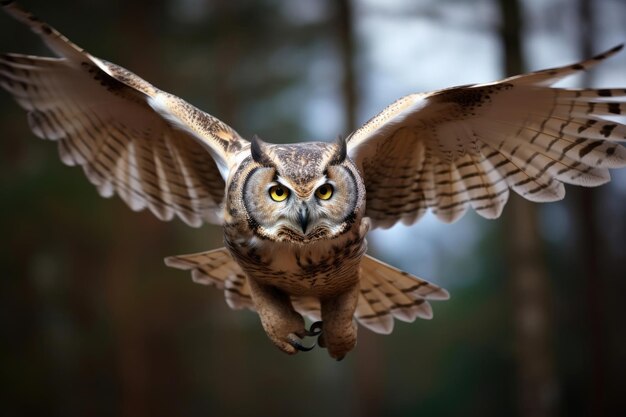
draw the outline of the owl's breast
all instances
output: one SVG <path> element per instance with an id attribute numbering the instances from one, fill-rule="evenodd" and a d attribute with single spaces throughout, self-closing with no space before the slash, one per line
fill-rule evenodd
<path id="1" fill-rule="evenodd" d="M 365 254 L 367 247 L 365 236 L 366 228 L 355 225 L 354 229 L 337 238 L 300 245 L 289 244 L 253 238 L 246 240 L 239 234 L 237 239 L 229 239 L 229 232 L 225 230 L 225 241 L 233 256 L 250 279 L 254 279 L 263 284 L 275 286 L 292 295 L 307 295 L 320 297 L 334 295 L 350 288 L 359 278 L 359 268 L 361 257 Z"/>

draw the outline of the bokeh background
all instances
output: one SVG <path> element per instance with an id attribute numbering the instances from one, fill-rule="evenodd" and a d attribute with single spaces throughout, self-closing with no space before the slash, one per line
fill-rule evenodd
<path id="1" fill-rule="evenodd" d="M 434 304 L 434 320 L 397 324 L 392 336 L 379 336 L 361 328 L 357 349 L 339 364 L 320 349 L 290 358 L 271 346 L 253 312 L 229 310 L 218 290 L 193 284 L 188 274 L 164 267 L 162 257 L 220 247 L 221 233 L 218 227 L 187 228 L 179 221 L 160 223 L 148 213 L 133 213 L 117 198 L 103 200 L 78 169 L 61 165 L 54 144 L 36 139 L 28 130 L 24 114 L 5 92 L 0 93 L 0 411 L 3 416 L 417 416 L 619 416 L 626 408 L 626 306 L 626 171 L 613 171 L 614 182 L 598 189 L 569 189 L 565 201 L 533 207 L 512 196 L 501 221 L 487 221 L 471 213 L 455 224 L 444 225 L 428 215 L 416 225 L 371 233 L 371 254 L 450 289 L 452 300 Z M 522 70 L 567 64 L 626 41 L 626 3 L 622 0 L 190 0 L 68 1 L 21 0 L 23 4 L 95 55 L 125 66 L 165 90 L 178 95 L 234 126 L 246 138 L 256 133 L 268 141 L 331 140 L 350 131 L 402 95 L 469 83 L 488 82 Z M 0 52 L 49 54 L 31 32 L 5 16 L 0 16 Z M 626 87 L 626 52 L 593 71 L 565 83 L 569 86 Z"/>

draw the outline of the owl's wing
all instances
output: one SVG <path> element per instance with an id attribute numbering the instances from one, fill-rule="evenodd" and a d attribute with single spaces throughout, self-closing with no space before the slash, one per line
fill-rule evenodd
<path id="1" fill-rule="evenodd" d="M 626 139 L 626 125 L 615 118 L 626 114 L 626 89 L 561 89 L 548 86 L 564 77 L 589 68 L 620 50 L 621 45 L 589 60 L 572 65 L 512 77 L 493 83 L 458 87 L 425 94 L 415 94 L 400 98 L 348 137 L 348 154 L 356 162 L 364 176 L 367 194 L 366 213 L 376 227 L 389 227 L 401 220 L 406 224 L 414 224 L 429 208 L 441 220 L 451 222 L 459 218 L 470 207 L 483 217 L 498 218 L 511 189 L 532 202 L 546 202 L 562 199 L 565 193 L 563 183 L 587 186 L 597 186 L 610 180 L 608 169 L 626 166 L 626 149 L 618 143 Z"/>
<path id="2" fill-rule="evenodd" d="M 234 154 L 247 144 L 233 129 L 175 96 L 161 91 L 128 70 L 90 55 L 49 26 L 13 3 L 2 6 L 6 12 L 32 29 L 61 58 L 49 58 L 12 54 L 0 55 L 0 83 L 28 113 L 28 121 L 33 132 L 39 137 L 57 142 L 61 160 L 68 165 L 79 165 L 102 196 L 108 197 L 117 194 L 135 211 L 148 207 L 160 220 L 171 220 L 175 214 L 191 226 L 200 226 L 203 221 L 221 224 L 220 205 L 224 196 L 224 178 L 234 162 Z"/>

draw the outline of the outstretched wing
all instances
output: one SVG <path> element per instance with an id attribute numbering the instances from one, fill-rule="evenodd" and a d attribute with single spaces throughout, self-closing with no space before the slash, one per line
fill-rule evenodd
<path id="1" fill-rule="evenodd" d="M 458 219 L 470 207 L 483 217 L 498 218 L 508 198 L 509 188 L 531 201 L 546 202 L 562 199 L 565 193 L 563 183 L 595 187 L 610 180 L 608 169 L 626 166 L 626 149 L 617 143 L 626 139 L 626 125 L 612 117 L 626 114 L 626 89 L 574 90 L 547 87 L 565 76 L 589 68 L 620 50 L 621 45 L 589 60 L 565 67 L 550 69 L 513 77 L 495 83 L 458 87 L 425 94 L 414 94 L 399 99 L 351 135 L 348 140 L 348 153 L 364 174 L 367 193 L 366 213 L 377 227 L 389 227 L 401 220 L 407 224 L 415 223 L 429 208 L 441 220 L 448 222 Z"/>
<path id="2" fill-rule="evenodd" d="M 220 121 L 172 95 L 161 91 L 128 70 L 90 55 L 49 26 L 13 3 L 2 6 L 6 12 L 32 29 L 61 58 L 50 58 L 13 54 L 0 55 L 0 83 L 28 113 L 28 121 L 32 130 L 37 136 L 57 142 L 62 161 L 69 165 L 79 165 L 102 196 L 108 197 L 117 194 L 136 212 L 148 207 L 160 220 L 171 220 L 176 214 L 189 225 L 200 226 L 203 221 L 221 224 L 220 205 L 224 196 L 224 178 L 234 162 L 234 154 L 247 144 L 235 131 Z"/>

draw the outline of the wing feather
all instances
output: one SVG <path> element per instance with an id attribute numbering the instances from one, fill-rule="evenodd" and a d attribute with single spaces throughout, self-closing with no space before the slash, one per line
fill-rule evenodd
<path id="1" fill-rule="evenodd" d="M 348 140 L 348 152 L 363 172 L 367 190 L 366 215 L 370 217 L 375 227 L 389 227 L 399 221 L 410 224 L 419 219 L 428 208 L 441 220 L 451 222 L 462 216 L 470 207 L 486 218 L 498 218 L 508 198 L 509 189 L 532 201 L 541 202 L 554 201 L 565 197 L 564 183 L 594 187 L 610 180 L 609 169 L 626 166 L 626 149 L 620 143 L 626 139 L 626 126 L 620 118 L 626 114 L 626 89 L 563 89 L 547 87 L 552 83 L 576 72 L 587 69 L 620 50 L 619 46 L 588 60 L 575 64 L 512 77 L 493 83 L 453 88 L 426 94 L 412 94 L 397 101 L 352 134 Z"/>
<path id="2" fill-rule="evenodd" d="M 169 220 L 178 215 L 188 225 L 199 226 L 204 222 L 221 223 L 221 206 L 224 196 L 224 179 L 236 162 L 235 154 L 248 144 L 226 124 L 170 94 L 163 92 L 124 68 L 92 56 L 74 44 L 54 29 L 13 3 L 8 3 L 3 9 L 38 35 L 61 58 L 48 58 L 16 54 L 0 55 L 0 86 L 9 92 L 28 113 L 28 123 L 37 137 L 57 142 L 60 159 L 69 166 L 80 166 L 102 196 L 109 197 L 116 194 L 135 211 L 147 208 L 161 220 Z"/>

